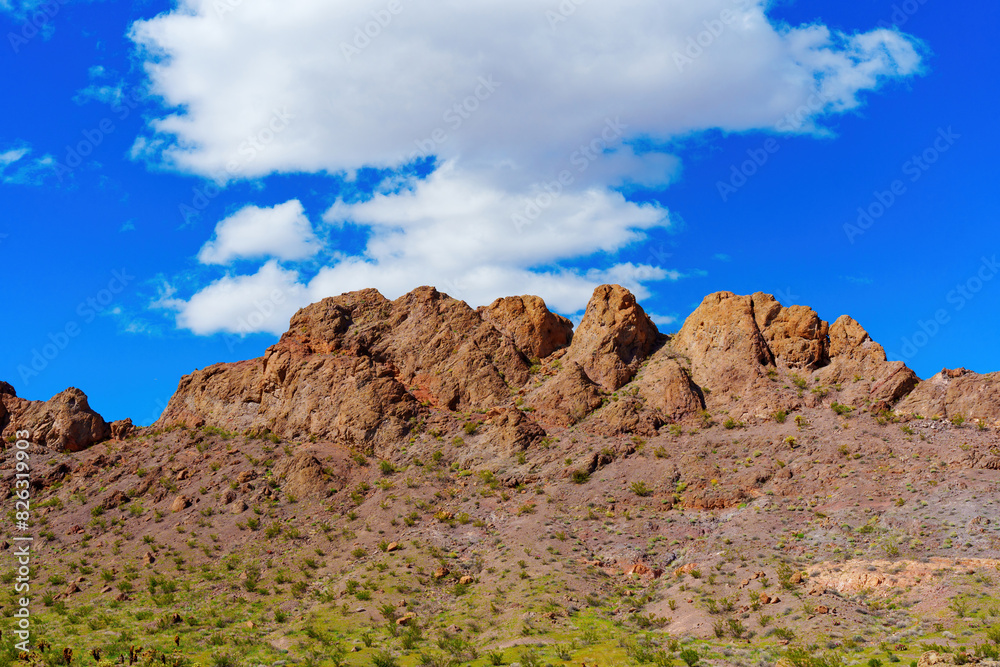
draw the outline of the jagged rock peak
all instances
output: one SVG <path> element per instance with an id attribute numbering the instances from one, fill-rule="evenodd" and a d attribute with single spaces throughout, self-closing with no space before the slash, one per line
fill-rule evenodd
<path id="1" fill-rule="evenodd" d="M 523 352 L 531 357 L 540 359 L 547 357 L 554 352 L 569 345 L 573 335 L 572 323 L 566 318 L 550 312 L 541 297 L 525 295 L 497 299 L 488 306 L 482 306 L 476 310 L 484 320 L 491 323 L 499 330 L 513 339 L 515 343 Z"/>
<path id="2" fill-rule="evenodd" d="M 772 295 L 761 293 L 742 297 L 729 291 L 707 295 L 672 341 L 673 350 L 691 359 L 693 378 L 698 385 L 729 394 L 753 396 L 757 405 L 764 409 L 795 406 L 790 403 L 774 400 L 775 390 L 764 381 L 780 370 L 815 375 L 815 381 L 825 385 L 851 384 L 843 397 L 846 402 L 857 405 L 869 401 L 896 402 L 914 388 L 920 379 L 901 362 L 888 362 L 884 351 L 857 322 L 845 315 L 829 326 L 812 309 L 801 306 L 784 307 Z"/>
<path id="3" fill-rule="evenodd" d="M 636 300 L 633 294 L 620 285 L 602 285 L 597 288 L 587 306 L 583 319 L 574 335 L 566 359 L 580 364 L 589 378 L 607 390 L 614 391 L 629 382 L 634 376 L 643 360 L 651 354 L 658 344 L 659 331 Z"/>

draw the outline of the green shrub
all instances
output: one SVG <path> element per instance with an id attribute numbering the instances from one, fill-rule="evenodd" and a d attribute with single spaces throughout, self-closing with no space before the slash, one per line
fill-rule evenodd
<path id="1" fill-rule="evenodd" d="M 845 416 L 851 413 L 855 409 L 851 407 L 836 402 L 831 403 L 831 409 L 837 414 L 841 416 Z"/>
<path id="2" fill-rule="evenodd" d="M 699 653 L 695 649 L 689 648 L 680 652 L 679 657 L 688 667 L 693 667 L 699 663 L 700 659 Z"/>
<path id="3" fill-rule="evenodd" d="M 636 495 L 640 497 L 647 497 L 653 494 L 653 490 L 643 481 L 635 481 L 630 486 L 631 491 Z"/>

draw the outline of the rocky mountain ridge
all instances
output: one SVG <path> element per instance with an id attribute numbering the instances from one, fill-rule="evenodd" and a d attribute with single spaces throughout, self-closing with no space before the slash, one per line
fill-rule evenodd
<path id="1" fill-rule="evenodd" d="M 724 291 L 707 296 L 675 336 L 662 335 L 629 291 L 615 284 L 597 287 L 576 332 L 569 320 L 549 311 L 540 297 L 506 297 L 475 310 L 431 287 L 421 287 L 391 302 L 372 288 L 328 298 L 296 312 L 285 335 L 259 359 L 214 365 L 185 376 L 155 427 L 206 425 L 235 432 L 273 433 L 286 438 L 339 439 L 348 445 L 388 458 L 416 423 L 438 410 L 459 420 L 479 420 L 504 452 L 523 450 L 550 428 L 582 423 L 614 395 L 614 405 L 584 426 L 600 434 L 650 433 L 669 424 L 700 419 L 703 411 L 728 414 L 735 421 L 766 420 L 778 412 L 831 402 L 879 413 L 894 408 L 901 413 L 992 422 L 1000 420 L 1000 375 L 946 370 L 923 382 L 902 362 L 887 362 L 885 351 L 856 321 L 846 315 L 829 324 L 807 306 L 784 306 L 764 292 L 743 296 Z M 12 428 L 31 428 L 42 443 L 73 452 L 130 432 L 131 422 L 108 424 L 88 406 L 85 394 L 73 387 L 45 402 L 24 401 L 6 382 L 0 390 L 0 423 L 5 437 Z"/>

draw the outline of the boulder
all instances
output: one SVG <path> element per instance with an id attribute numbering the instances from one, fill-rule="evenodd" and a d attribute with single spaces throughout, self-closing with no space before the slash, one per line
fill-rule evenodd
<path id="1" fill-rule="evenodd" d="M 182 511 L 191 505 L 191 499 L 183 495 L 178 495 L 174 500 L 171 505 L 171 512 L 175 512 L 174 513 Z"/>
<path id="2" fill-rule="evenodd" d="M 935 651 L 924 651 L 918 660 L 918 667 L 932 667 L 935 665 L 955 665 L 955 656 L 948 653 L 939 653 Z"/>
<path id="3" fill-rule="evenodd" d="M 3 395 L 2 400 L 9 415 L 4 430 L 4 437 L 13 436 L 15 430 L 31 430 L 30 438 L 33 443 L 68 452 L 80 452 L 111 437 L 111 428 L 101 416 L 90 408 L 87 397 L 81 390 L 71 387 L 44 402 L 23 400 L 9 393 Z"/>
<path id="4" fill-rule="evenodd" d="M 117 440 L 125 440 L 133 434 L 135 428 L 131 419 L 127 417 L 126 419 L 114 421 L 110 425 L 110 430 L 111 438 Z"/>
<path id="5" fill-rule="evenodd" d="M 676 420 L 688 415 L 700 412 L 705 406 L 701 391 L 692 380 L 690 375 L 677 359 L 669 357 L 665 350 L 660 350 L 651 357 L 641 370 L 640 377 L 634 382 L 639 394 L 645 401 L 647 406 L 656 411 L 667 421 Z"/>
<path id="6" fill-rule="evenodd" d="M 334 476 L 327 471 L 316 457 L 307 453 L 298 453 L 292 457 L 283 459 L 275 465 L 274 473 L 278 479 L 282 481 L 285 494 L 301 499 L 309 497 L 320 498 L 325 498 L 340 490 L 345 482 L 342 478 Z"/>

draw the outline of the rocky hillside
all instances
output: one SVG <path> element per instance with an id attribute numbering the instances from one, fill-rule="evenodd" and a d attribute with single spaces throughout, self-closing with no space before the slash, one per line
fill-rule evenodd
<path id="1" fill-rule="evenodd" d="M 1000 534 L 996 511 L 1000 482 L 1000 376 L 948 370 L 922 383 L 902 362 L 892 362 L 858 323 L 845 315 L 829 325 L 806 306 L 784 307 L 769 295 L 710 294 L 672 337 L 661 334 L 627 289 L 599 286 L 576 330 L 535 296 L 508 297 L 476 310 L 427 286 L 391 302 L 372 289 L 329 298 L 298 311 L 280 341 L 258 359 L 209 367 L 186 376 L 156 425 L 106 424 L 76 388 L 43 402 L 27 402 L 0 384 L 0 424 L 7 444 L 18 429 L 32 429 L 36 611 L 42 645 L 30 658 L 44 662 L 250 665 L 301 661 L 316 665 L 675 664 L 832 666 L 841 663 L 995 660 L 1000 642 Z M 12 504 L 14 449 L 6 444 L 2 468 Z M 13 591 L 0 604 L 14 607 Z"/>

